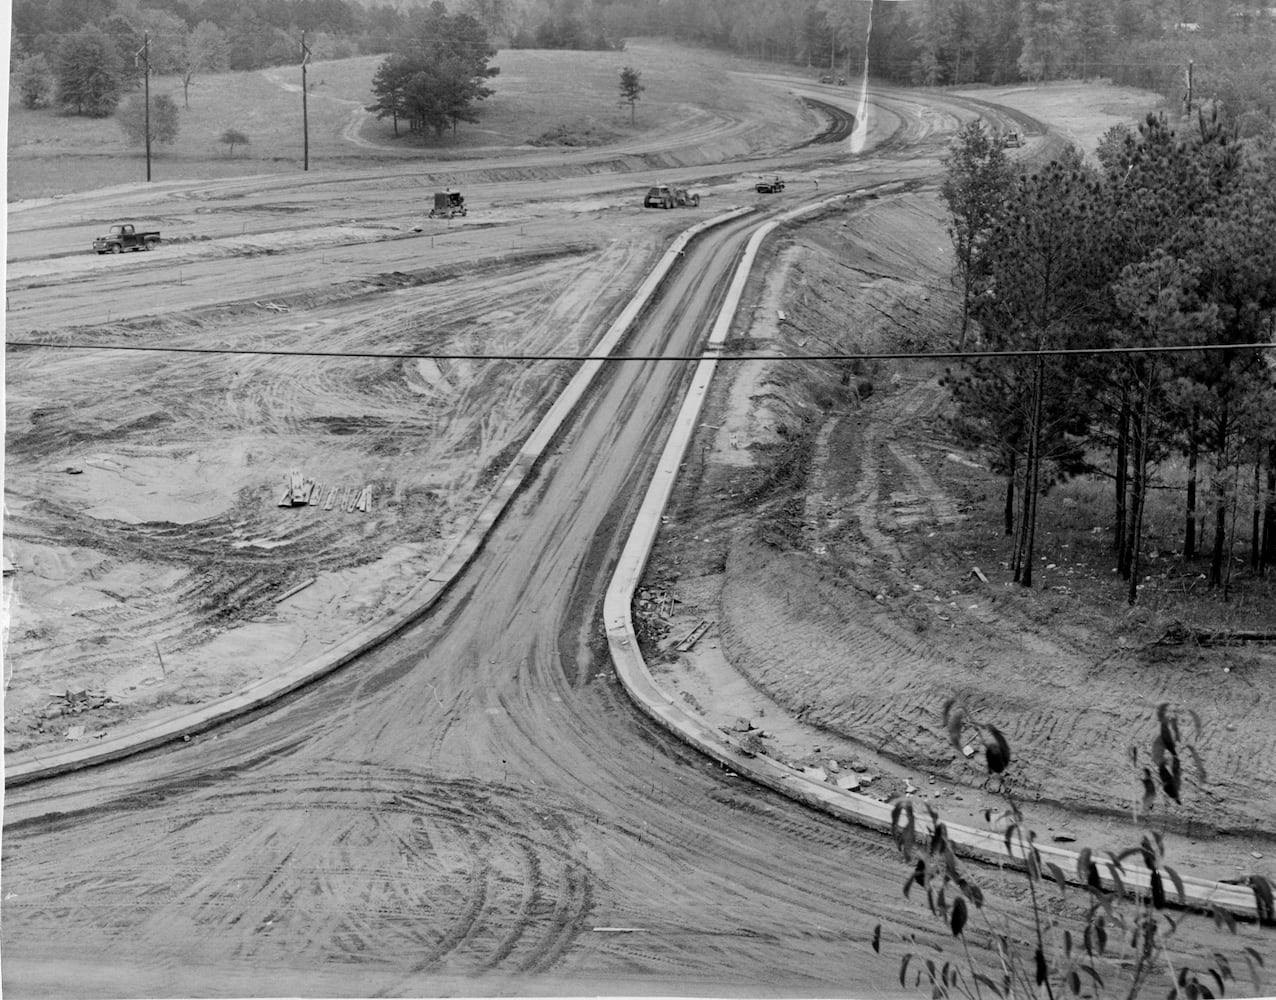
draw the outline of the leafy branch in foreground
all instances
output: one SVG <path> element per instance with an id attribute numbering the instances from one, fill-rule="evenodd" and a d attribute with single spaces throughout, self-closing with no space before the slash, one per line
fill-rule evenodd
<path id="1" fill-rule="evenodd" d="M 1204 1000 L 1225 994 L 1225 984 L 1236 979 L 1232 958 L 1215 950 L 1199 969 L 1172 951 L 1171 944 L 1186 924 L 1174 905 L 1206 911 L 1217 928 L 1236 934 L 1237 918 L 1225 908 L 1189 899 L 1181 876 L 1167 861 L 1162 833 L 1145 831 L 1138 844 L 1117 852 L 1084 849 L 1075 854 L 1039 845 L 1012 790 L 1001 780 L 998 794 L 1005 805 L 1004 811 L 986 810 L 985 819 L 999 829 L 1006 857 L 1023 873 L 1028 904 L 1026 915 L 994 911 L 972 870 L 963 865 L 950 831 L 933 806 L 908 795 L 894 801 L 891 818 L 892 836 L 910 870 L 902 892 L 924 894 L 929 911 L 960 944 L 961 957 L 945 960 L 942 949 L 905 952 L 900 962 L 900 987 L 929 988 L 932 997 L 1010 997 L 1121 996 L 1133 1000 L 1156 978 L 1166 981 L 1169 1000 Z M 1148 760 L 1139 773 L 1142 795 L 1135 811 L 1147 814 L 1159 794 L 1178 804 L 1183 792 L 1183 757 L 1191 758 L 1199 782 L 1207 778 L 1194 744 L 1185 740 L 1178 715 L 1168 703 L 1157 708 L 1157 731 Z M 944 706 L 943 723 L 953 746 L 968 753 L 973 744 L 981 745 L 988 778 L 1004 777 L 1013 759 L 1008 741 L 996 726 L 978 721 L 963 704 L 952 700 Z M 1276 924 L 1272 884 L 1262 875 L 1249 875 L 1239 881 L 1252 891 L 1259 924 Z M 1247 946 L 1238 953 L 1258 994 L 1263 955 Z M 882 950 L 880 924 L 870 941 L 874 951 Z M 1200 717 L 1189 711 L 1196 740 L 1200 735 Z M 1080 894 L 1080 901 L 1066 896 L 1070 882 Z M 1131 749 L 1131 760 L 1139 768 L 1137 749 Z"/>

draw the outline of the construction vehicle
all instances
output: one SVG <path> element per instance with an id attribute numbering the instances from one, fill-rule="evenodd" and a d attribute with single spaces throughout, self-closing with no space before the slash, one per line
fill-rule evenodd
<path id="1" fill-rule="evenodd" d="M 464 217 L 468 213 L 464 202 L 464 198 L 460 193 L 448 190 L 443 192 L 434 193 L 434 206 L 429 213 L 429 218 L 445 218 L 449 219 L 459 216 Z"/>
<path id="2" fill-rule="evenodd" d="M 1022 137 L 1020 132 L 1016 130 L 1010 130 L 1002 134 L 1001 142 L 1004 147 L 1022 147 Z"/>
<path id="3" fill-rule="evenodd" d="M 658 208 L 667 209 L 677 207 L 698 207 L 700 200 L 699 195 L 690 192 L 684 188 L 663 184 L 652 185 L 648 191 L 643 203 L 645 208 Z"/>
<path id="4" fill-rule="evenodd" d="M 785 187 L 785 183 L 777 174 L 776 176 L 764 177 L 760 178 L 755 185 L 755 191 L 759 193 L 775 193 L 782 192 Z"/>
<path id="5" fill-rule="evenodd" d="M 118 254 L 126 250 L 143 250 L 148 251 L 161 242 L 160 231 L 139 231 L 133 223 L 119 223 L 111 225 L 107 234 L 93 239 L 93 249 L 99 254 L 113 253 Z"/>

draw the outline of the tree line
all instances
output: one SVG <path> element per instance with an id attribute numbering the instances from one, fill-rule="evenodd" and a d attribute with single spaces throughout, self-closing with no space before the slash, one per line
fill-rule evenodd
<path id="1" fill-rule="evenodd" d="M 850 0 L 629 0 L 631 2 L 583 4 L 589 25 L 609 38 L 663 36 L 756 58 L 794 64 L 854 80 L 867 71 L 872 78 L 892 83 L 930 86 L 1105 77 L 1116 83 L 1154 90 L 1176 103 L 1187 95 L 1187 67 L 1193 63 L 1195 97 L 1208 97 L 1251 112 L 1239 125 L 1244 135 L 1270 129 L 1276 118 L 1276 18 L 1267 6 L 1215 0 L 920 0 L 914 3 Z"/>
<path id="2" fill-rule="evenodd" d="M 1150 115 L 1136 130 L 1117 127 L 1105 134 L 1092 166 L 1074 149 L 1036 172 L 1015 175 L 998 139 L 978 119 L 962 127 L 950 151 L 941 192 L 947 202 L 965 318 L 959 342 L 974 353 L 947 377 L 958 412 L 955 426 L 970 444 L 982 447 L 1005 480 L 1005 531 L 1013 537 L 1013 579 L 1032 586 L 1039 500 L 1053 484 L 1078 473 L 1100 473 L 1112 483 L 1113 544 L 1131 605 L 1137 601 L 1148 500 L 1153 490 L 1170 486 L 1181 499 L 1182 559 L 1208 558 L 1208 584 L 1228 592 L 1237 537 L 1249 536 L 1249 564 L 1261 576 L 1276 567 L 1276 345 L 1276 330 L 1276 152 L 1269 144 L 1239 140 L 1236 127 L 1207 105 L 1180 135 L 1163 116 Z M 1169 463 L 1186 470 L 1182 480 L 1168 481 Z M 994 352 L 1025 352 L 1012 357 L 980 357 Z"/>

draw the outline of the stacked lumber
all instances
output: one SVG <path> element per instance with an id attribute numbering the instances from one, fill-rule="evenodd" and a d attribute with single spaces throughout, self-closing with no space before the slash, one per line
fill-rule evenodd
<path id="1" fill-rule="evenodd" d="M 314 479 L 303 478 L 301 471 L 297 469 L 292 469 L 289 474 L 287 483 L 278 503 L 279 506 L 300 506 L 309 505 L 316 486 Z"/>
<path id="2" fill-rule="evenodd" d="M 310 478 L 304 477 L 299 469 L 291 469 L 278 502 L 279 507 L 316 506 L 325 511 L 336 510 L 352 513 L 356 511 L 365 512 L 372 510 L 372 485 L 357 486 L 349 488 L 336 486 L 323 487 Z"/>

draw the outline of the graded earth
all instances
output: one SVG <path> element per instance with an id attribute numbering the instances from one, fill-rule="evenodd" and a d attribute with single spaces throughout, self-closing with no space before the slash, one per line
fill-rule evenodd
<path id="1" fill-rule="evenodd" d="M 172 352 L 9 347 L 6 359 L 5 758 L 29 760 L 183 714 L 322 655 L 357 630 L 395 616 L 463 533 L 555 397 L 679 231 L 742 207 L 760 214 L 826 200 L 827 208 L 769 240 L 727 345 L 756 359 L 724 364 L 684 466 L 635 613 L 652 671 L 667 690 L 726 730 L 745 719 L 774 755 L 885 797 L 918 788 L 963 823 L 994 802 L 978 768 L 946 744 L 939 708 L 958 695 L 1002 727 L 1016 752 L 1015 784 L 1045 839 L 1125 847 L 1134 788 L 1128 746 L 1150 742 L 1158 702 L 1194 707 L 1209 778 L 1157 822 L 1171 832 L 1180 870 L 1214 879 L 1272 873 L 1276 718 L 1260 683 L 1276 662 L 1270 645 L 1199 648 L 1160 642 L 1175 619 L 1215 598 L 1164 596 L 1132 611 L 1064 537 L 1046 541 L 1039 589 L 1015 589 L 997 560 L 999 482 L 948 431 L 942 362 L 868 361 L 846 378 L 842 363 L 755 360 L 777 354 L 924 351 L 948 346 L 959 306 L 936 177 L 955 126 L 976 113 L 1023 128 L 1025 166 L 1070 140 L 1088 152 L 1111 124 L 1137 122 L 1151 98 L 1099 85 L 877 95 L 865 148 L 816 140 L 837 121 L 818 102 L 857 111 L 848 90 L 715 68 L 717 84 L 749 88 L 750 110 L 696 109 L 693 128 L 658 127 L 616 148 L 479 150 L 459 161 L 136 185 L 9 204 L 7 340 Z M 904 871 L 887 839 L 838 824 L 712 767 L 637 715 L 612 677 L 597 620 L 601 591 L 661 438 L 589 430 L 609 391 L 617 414 L 658 409 L 687 375 L 650 361 L 650 385 L 608 370 L 443 602 L 376 652 L 266 711 L 172 748 L 6 794 L 5 987 L 16 995 L 85 995 L 583 992 L 873 993 L 891 988 L 899 959 L 866 949 L 872 924 L 924 936 L 935 929 L 898 891 Z M 96 256 L 91 235 L 124 218 L 164 233 L 151 253 Z M 697 191 L 699 206 L 644 211 L 642 196 L 657 178 Z M 429 191 L 462 186 L 470 209 L 465 219 L 427 219 Z M 1102 505 L 1058 491 L 1079 533 L 1106 531 Z M 1225 609 L 1231 628 L 1271 621 L 1269 590 Z M 280 505 L 292 470 L 314 483 L 315 503 Z M 575 505 L 594 516 L 587 539 L 566 522 Z M 787 190 L 759 195 L 756 177 L 780 172 Z M 349 126 L 343 140 L 363 150 L 368 131 Z"/>

